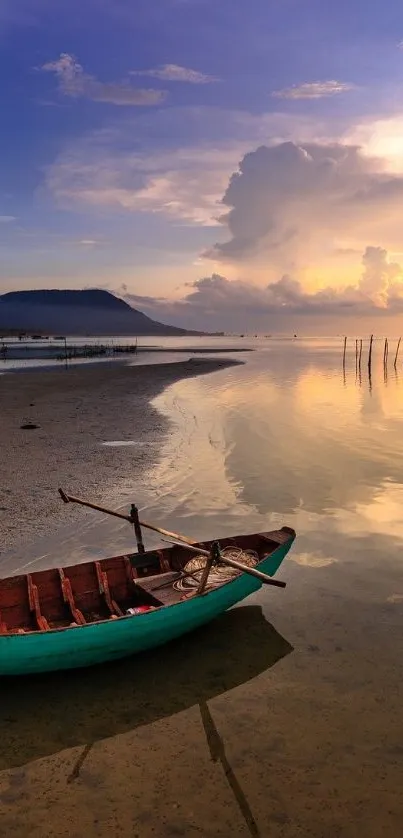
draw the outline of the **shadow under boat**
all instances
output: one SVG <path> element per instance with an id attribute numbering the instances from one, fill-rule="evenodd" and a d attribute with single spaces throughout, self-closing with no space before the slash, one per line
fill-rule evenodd
<path id="1" fill-rule="evenodd" d="M 256 677 L 292 651 L 293 647 L 265 619 L 261 607 L 252 605 L 233 608 L 207 626 L 161 648 L 113 663 L 82 670 L 75 670 L 26 678 L 4 678 L 1 682 L 0 739 L 0 771 L 18 767 L 69 748 L 87 745 L 122 734 L 180 712 L 218 696 Z"/>

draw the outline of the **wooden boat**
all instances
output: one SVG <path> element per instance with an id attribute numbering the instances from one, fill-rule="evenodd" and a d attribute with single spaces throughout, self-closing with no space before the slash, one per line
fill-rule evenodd
<path id="1" fill-rule="evenodd" d="M 54 568 L 0 580 L 0 675 L 15 675 L 83 667 L 120 658 L 161 645 L 208 622 L 261 587 L 262 581 L 248 572 L 240 572 L 199 593 L 200 583 L 196 590 L 183 590 L 181 581 L 189 577 L 185 567 L 198 550 L 210 550 L 215 541 L 191 546 L 179 543 L 166 548 L 105 559 L 58 569 Z M 277 531 L 220 539 L 220 550 L 224 552 L 226 548 L 255 551 L 257 562 L 254 569 L 273 577 L 294 541 L 295 530 L 284 527 Z M 274 584 L 285 585 L 273 579 Z"/>

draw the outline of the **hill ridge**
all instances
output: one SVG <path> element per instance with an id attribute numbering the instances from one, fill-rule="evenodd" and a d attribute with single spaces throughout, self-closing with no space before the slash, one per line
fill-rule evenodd
<path id="1" fill-rule="evenodd" d="M 131 307 L 127 302 L 106 289 L 39 289 L 20 291 L 13 291 L 0 295 L 0 330 L 43 333 L 48 334 L 57 333 L 83 335 L 142 335 L 177 336 L 189 334 L 202 334 L 155 321 L 140 311 Z"/>

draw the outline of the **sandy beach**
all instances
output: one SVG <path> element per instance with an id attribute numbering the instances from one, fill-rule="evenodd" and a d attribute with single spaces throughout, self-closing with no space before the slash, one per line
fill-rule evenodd
<path id="1" fill-rule="evenodd" d="M 0 427 L 1 431 L 0 502 L 0 553 L 52 532 L 54 528 L 83 516 L 83 508 L 62 505 L 57 491 L 59 485 L 100 502 L 107 498 L 114 483 L 123 475 L 135 477 L 151 467 L 158 457 L 160 446 L 169 430 L 169 422 L 149 403 L 166 387 L 180 379 L 212 372 L 238 362 L 229 360 L 193 359 L 178 363 L 138 366 L 114 364 L 94 364 L 51 371 L 4 375 L 0 377 Z M 142 444 L 118 447 L 108 447 L 102 443 L 117 440 L 132 440 Z M 37 424 L 37 429 L 23 430 L 20 425 Z"/>

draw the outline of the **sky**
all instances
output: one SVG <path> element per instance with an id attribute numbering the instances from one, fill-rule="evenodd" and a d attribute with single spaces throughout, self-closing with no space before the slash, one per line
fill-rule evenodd
<path id="1" fill-rule="evenodd" d="M 2 119 L 0 166 L 0 292 L 33 288 L 107 288 L 156 319 L 190 328 L 250 332 L 360 333 L 362 329 L 390 335 L 398 334 L 403 310 L 403 6 L 393 0 L 340 0 L 332 4 L 317 0 L 160 0 L 145 4 L 119 0 L 0 0 L 0 103 Z"/>

